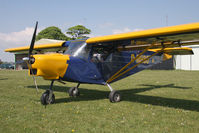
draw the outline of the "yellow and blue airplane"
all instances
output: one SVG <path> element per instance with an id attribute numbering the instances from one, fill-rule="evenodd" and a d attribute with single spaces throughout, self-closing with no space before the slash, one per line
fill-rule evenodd
<path id="1" fill-rule="evenodd" d="M 55 103 L 55 97 L 53 93 L 53 85 L 54 81 L 63 81 L 76 82 L 77 86 L 69 89 L 69 96 L 75 97 L 80 95 L 79 88 L 78 90 L 79 85 L 84 83 L 93 84 L 107 85 L 110 90 L 109 98 L 111 102 L 118 102 L 122 99 L 120 93 L 112 88 L 110 84 L 126 77 L 127 77 L 168 59 L 172 58 L 172 55 L 184 55 L 193 54 L 192 49 L 184 46 L 199 44 L 199 23 L 195 23 L 173 26 L 139 31 L 120 34 L 110 35 L 98 37 L 88 38 L 80 40 L 66 41 L 49 45 L 34 45 L 35 41 L 37 26 L 36 22 L 35 30 L 32 39 L 30 47 L 23 47 L 7 49 L 5 50 L 6 52 L 21 51 L 29 51 L 28 57 L 23 59 L 23 60 L 27 61 L 29 68 L 29 75 L 40 76 L 47 80 L 51 80 L 50 88 L 43 93 L 41 97 L 41 103 L 44 105 Z M 35 54 L 35 53 L 46 49 L 48 50 L 56 48 L 58 53 Z M 61 53 L 59 52 L 60 50 L 65 51 Z"/>

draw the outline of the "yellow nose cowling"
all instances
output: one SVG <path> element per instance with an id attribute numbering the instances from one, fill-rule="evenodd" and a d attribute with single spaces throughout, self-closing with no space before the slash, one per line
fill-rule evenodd
<path id="1" fill-rule="evenodd" d="M 33 55 L 34 59 L 35 57 L 35 61 L 32 65 L 32 68 L 35 72 L 35 70 L 37 71 L 33 74 L 37 76 L 41 76 L 45 79 L 49 79 L 50 80 L 55 79 L 59 79 L 59 77 L 63 77 L 66 71 L 68 66 L 67 61 L 70 60 L 69 55 L 57 54 L 59 53 L 55 53 L 51 54 L 43 54 Z M 29 73 L 30 75 L 30 70 Z"/>

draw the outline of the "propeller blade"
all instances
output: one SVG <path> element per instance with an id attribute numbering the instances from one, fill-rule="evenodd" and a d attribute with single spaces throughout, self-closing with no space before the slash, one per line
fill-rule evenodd
<path id="1" fill-rule="evenodd" d="M 29 56 L 28 54 L 30 60 L 30 56 L 32 55 L 32 52 L 34 48 L 34 44 L 35 42 L 37 29 L 38 22 L 37 20 L 36 24 L 32 38 L 32 39 L 29 50 Z"/>
<path id="2" fill-rule="evenodd" d="M 27 64 L 32 74 L 33 74 L 33 70 L 32 69 L 31 60 L 32 50 L 33 52 L 35 42 L 37 29 L 38 22 L 36 22 L 36 24 L 32 38 L 29 50 L 28 58 L 24 58 L 23 60 L 27 61 Z M 34 78 L 34 74 L 33 77 L 34 83 L 38 94 L 38 88 L 35 77 Z"/>
<path id="3" fill-rule="evenodd" d="M 33 76 L 34 83 L 37 91 L 37 95 L 39 91 L 38 88 L 37 83 L 35 77 Z"/>
<path id="4" fill-rule="evenodd" d="M 38 95 L 39 90 L 38 89 L 38 88 L 35 76 L 33 75 L 32 75 L 36 89 Z M 30 65 L 27 61 L 28 68 L 30 69 L 31 73 L 33 73 L 32 67 L 31 64 Z"/>

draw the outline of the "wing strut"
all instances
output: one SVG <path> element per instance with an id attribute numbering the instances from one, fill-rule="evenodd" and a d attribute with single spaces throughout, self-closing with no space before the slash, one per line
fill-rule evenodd
<path id="1" fill-rule="evenodd" d="M 126 65 L 117 72 L 110 78 L 105 82 L 108 83 L 109 83 L 121 76 L 125 74 L 136 67 L 141 64 L 145 61 L 149 59 L 159 53 L 163 51 L 165 47 L 161 47 L 163 48 L 161 50 L 154 53 L 148 57 L 143 59 L 143 60 L 136 64 L 130 68 L 124 71 L 123 70 L 125 69 L 137 60 L 137 59 L 151 48 L 155 45 L 153 44 L 152 44 L 146 48 L 137 56 Z"/>

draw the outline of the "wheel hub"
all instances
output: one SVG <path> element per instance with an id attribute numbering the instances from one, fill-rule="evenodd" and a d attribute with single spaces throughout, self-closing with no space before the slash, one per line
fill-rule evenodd
<path id="1" fill-rule="evenodd" d="M 119 94 L 115 94 L 114 99 L 116 102 L 120 101 L 120 95 Z"/>

